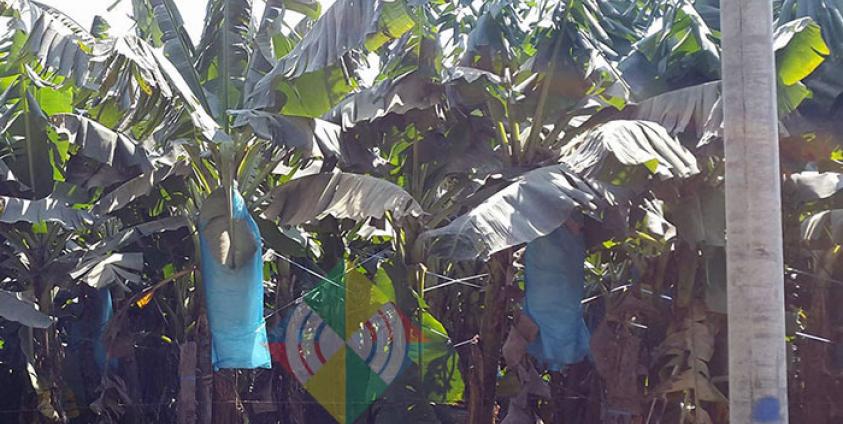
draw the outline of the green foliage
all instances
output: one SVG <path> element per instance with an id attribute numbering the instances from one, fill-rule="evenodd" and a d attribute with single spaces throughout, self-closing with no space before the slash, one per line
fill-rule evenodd
<path id="1" fill-rule="evenodd" d="M 589 403 L 635 416 L 652 409 L 660 420 L 713 421 L 721 400 L 723 284 L 722 120 L 718 8 L 715 1 L 488 1 L 337 0 L 329 9 L 309 0 L 269 1 L 262 16 L 254 17 L 251 0 L 210 0 L 201 40 L 190 40 L 174 0 L 132 0 L 136 33 L 113 38 L 104 19 L 88 31 L 57 10 L 26 0 L 0 0 L 0 163 L 0 317 L 38 328 L 31 370 L 43 413 L 62 414 L 61 381 L 50 387 L 37 383 L 66 365 L 41 337 L 62 337 L 73 305 L 86 303 L 85 289 L 107 287 L 115 294 L 116 311 L 104 339 L 117 361 L 129 359 L 145 371 L 133 381 L 119 371 L 104 377 L 96 411 L 115 420 L 173 421 L 182 407 L 159 400 L 176 398 L 181 382 L 211 371 L 198 364 L 180 376 L 174 346 L 206 341 L 196 228 L 199 219 L 212 220 L 218 255 L 247 250 L 255 244 L 235 238 L 239 224 L 230 217 L 236 188 L 263 234 L 266 317 L 280 316 L 315 284 L 314 276 L 348 258 L 409 315 L 420 342 L 408 348 L 413 364 L 368 412 L 374 421 L 448 422 L 448 414 L 482 398 L 495 400 L 496 383 L 484 375 L 516 375 L 501 362 L 494 341 L 503 337 L 521 306 L 517 251 L 526 243 L 555 229 L 575 210 L 585 211 L 588 240 L 586 320 L 593 327 L 611 320 L 616 343 L 605 344 L 594 358 L 623 358 L 626 372 L 597 363 L 595 381 L 578 381 L 573 371 L 560 390 L 627 387 L 626 399 L 591 392 Z M 840 249 L 841 147 L 839 124 L 841 35 L 840 4 L 825 0 L 777 1 L 776 52 L 785 200 L 784 239 L 788 267 L 815 273 Z M 787 308 L 812 318 L 801 330 L 823 332 L 824 309 L 797 295 Z M 288 398 L 295 387 L 269 398 L 292 416 L 306 412 Z M 536 411 L 556 408 L 561 402 L 541 402 Z M 617 346 L 640 346 L 634 356 Z M 477 352 L 493 352 L 478 364 Z"/>

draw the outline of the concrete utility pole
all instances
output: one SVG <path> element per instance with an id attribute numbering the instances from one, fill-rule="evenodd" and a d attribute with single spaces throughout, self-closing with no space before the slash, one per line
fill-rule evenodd
<path id="1" fill-rule="evenodd" d="M 772 45 L 772 0 L 722 0 L 721 6 L 723 106 L 725 119 L 726 196 L 730 422 L 734 424 L 757 423 L 787 423 L 787 389 L 781 208 L 775 61 Z"/>

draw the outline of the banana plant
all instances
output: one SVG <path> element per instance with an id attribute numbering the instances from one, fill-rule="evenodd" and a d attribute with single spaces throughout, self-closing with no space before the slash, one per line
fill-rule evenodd
<path id="1" fill-rule="evenodd" d="M 664 419 L 674 414 L 701 422 L 718 411 L 709 405 L 719 357 L 709 355 L 714 329 L 723 234 L 717 218 L 722 177 L 718 7 L 713 1 L 646 2 L 621 0 L 552 2 L 376 1 L 339 0 L 327 9 L 310 0 L 269 0 L 260 15 L 252 0 L 209 0 L 201 38 L 191 41 L 174 0 L 132 0 L 135 33 L 111 38 L 101 20 L 89 31 L 58 11 L 30 0 L 1 0 L 0 46 L 0 223 L 4 277 L 0 285 L 0 316 L 32 326 L 36 346 L 56 346 L 67 305 L 54 295 L 109 286 L 120 303 L 105 338 L 133 372 L 108 374 L 94 409 L 110 419 L 167 420 L 176 416 L 173 406 L 145 407 L 180 384 L 163 371 L 144 377 L 161 391 L 138 393 L 136 382 L 155 348 L 180 357 L 179 381 L 189 381 L 199 367 L 198 387 L 179 389 L 179 417 L 207 422 L 224 416 L 213 409 L 210 357 L 201 278 L 194 265 L 211 258 L 234 269 L 243 261 L 237 247 L 255 246 L 236 211 L 241 198 L 267 249 L 321 272 L 347 258 L 380 284 L 388 279 L 402 308 L 454 340 L 424 364 L 419 387 L 414 378 L 371 410 L 374 420 L 395 421 L 394 399 L 416 412 L 419 422 L 437 422 L 431 405 L 467 401 L 471 422 L 490 422 L 498 389 L 501 342 L 517 307 L 520 247 L 555 230 L 570 212 L 584 210 L 596 229 L 617 228 L 600 235 L 588 255 L 587 290 L 607 299 L 586 307 L 587 318 L 612 317 L 601 324 L 612 348 L 596 356 L 615 359 L 620 342 L 646 344 L 651 338 L 663 364 L 639 364 L 633 374 L 597 363 L 604 385 L 656 391 Z M 793 228 L 804 220 L 813 238 L 836 233 L 835 215 L 823 211 L 838 209 L 840 147 L 832 117 L 839 94 L 835 78 L 839 8 L 833 1 L 796 0 L 777 3 L 776 52 L 784 154 L 785 188 L 794 194 L 785 220 Z M 268 309 L 277 316 L 314 281 L 288 262 L 266 258 Z M 32 360 L 53 364 L 33 383 L 42 397 L 42 413 L 62 421 L 63 405 L 55 351 L 36 353 Z M 703 353 L 692 346 L 670 351 L 674 339 L 704 334 Z M 702 331 L 700 300 L 706 301 L 712 331 Z M 213 217 L 213 234 L 197 232 L 204 214 Z M 630 326 L 632 318 L 652 321 L 652 330 Z M 214 246 L 204 258 L 198 247 L 203 237 Z M 607 406 L 617 408 L 618 391 L 608 390 Z M 674 326 L 662 325 L 658 315 L 677 319 Z M 698 408 L 693 414 L 680 411 L 680 403 Z M 284 379 L 292 399 L 302 395 Z M 648 369 L 649 379 L 638 379 L 638 369 Z M 306 416 L 304 409 L 291 408 L 291 415 Z M 819 299 L 803 309 L 822 309 Z M 611 384 L 614 375 L 631 384 Z"/>

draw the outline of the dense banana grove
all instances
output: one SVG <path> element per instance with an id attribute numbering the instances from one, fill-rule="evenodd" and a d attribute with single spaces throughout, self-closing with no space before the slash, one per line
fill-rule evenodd
<path id="1" fill-rule="evenodd" d="M 100 17 L 87 29 L 61 11 L 32 0 L 0 0 L 0 375 L 0 422 L 495 423 L 722 423 L 728 421 L 724 191 L 719 5 L 717 0 L 337 0 L 324 9 L 317 0 L 208 0 L 201 39 L 190 39 L 175 0 L 130 0 L 135 27 L 118 37 Z M 774 3 L 788 329 L 789 411 L 792 422 L 840 423 L 841 350 L 843 262 L 843 0 L 783 0 Z M 577 356 L 558 365 L 544 362 L 525 345 L 553 330 L 539 319 L 525 320 L 525 303 L 542 300 L 529 276 L 532 261 L 547 261 L 568 282 L 565 250 L 548 238 L 575 226 L 584 263 L 566 300 L 583 332 Z"/>

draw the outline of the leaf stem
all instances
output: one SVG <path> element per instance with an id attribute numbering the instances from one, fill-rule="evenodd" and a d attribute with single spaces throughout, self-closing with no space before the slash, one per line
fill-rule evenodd
<path id="1" fill-rule="evenodd" d="M 532 161 L 535 155 L 535 150 L 543 125 L 545 106 L 556 68 L 556 63 L 559 51 L 563 43 L 572 7 L 571 1 L 567 5 L 564 17 L 560 27 L 560 32 L 559 37 L 555 40 L 551 57 L 544 77 L 538 102 L 533 116 L 529 135 L 525 145 L 526 149 L 525 158 L 527 162 Z"/>

